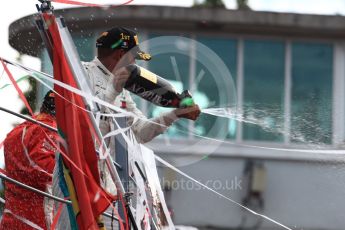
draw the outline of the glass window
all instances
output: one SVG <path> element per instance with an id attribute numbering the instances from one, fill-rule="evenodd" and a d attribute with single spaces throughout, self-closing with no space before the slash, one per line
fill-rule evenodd
<path id="1" fill-rule="evenodd" d="M 219 78 L 217 71 L 212 70 L 199 61 L 197 55 L 196 60 L 195 82 L 193 84 L 194 91 L 193 96 L 201 108 L 225 108 L 229 106 L 231 100 L 222 92 L 232 90 L 233 89 L 226 89 L 222 83 L 223 81 L 215 78 Z M 197 41 L 201 43 L 214 52 L 224 63 L 231 74 L 227 76 L 228 80 L 235 89 L 236 75 L 235 75 L 237 68 L 236 64 L 237 52 L 237 40 L 232 39 L 203 37 L 198 37 Z M 202 113 L 199 118 L 195 123 L 195 131 L 200 135 L 211 137 L 221 138 L 225 137 L 233 139 L 236 137 L 236 124 L 235 120 L 210 115 Z M 203 49 L 197 46 L 196 49 Z M 208 60 L 211 62 L 215 60 Z M 220 68 L 222 67 L 216 66 Z"/>
<path id="2" fill-rule="evenodd" d="M 283 141 L 284 123 L 284 82 L 285 50 L 284 42 L 272 41 L 262 41 L 246 40 L 244 43 L 244 78 L 243 111 L 243 140 L 275 141 Z"/>
<path id="3" fill-rule="evenodd" d="M 333 48 L 331 44 L 327 44 L 293 43 L 292 48 L 292 91 L 291 124 L 291 141 L 295 142 L 310 143 L 331 143 L 332 129 L 332 102 Z"/>
<path id="4" fill-rule="evenodd" d="M 94 36 L 91 34 L 77 34 L 73 35 L 73 40 L 75 44 L 77 50 L 79 54 L 81 61 L 90 61 L 94 59 L 96 47 L 95 43 L 96 43 Z"/>
<path id="5" fill-rule="evenodd" d="M 149 45 L 149 51 L 153 58 L 148 63 L 148 69 L 158 75 L 170 81 L 170 82 L 175 88 L 179 92 L 189 89 L 190 55 L 190 46 L 191 48 L 190 40 L 182 38 L 171 41 L 166 41 L 167 38 L 156 36 L 158 35 L 149 35 L 150 38 L 148 41 Z M 164 137 L 164 135 L 179 137 L 188 136 L 189 124 L 188 120 L 180 119 L 171 127 L 160 137 Z M 162 113 L 172 110 L 156 106 L 148 102 L 148 117 L 157 117 Z M 166 44 L 164 47 L 164 52 L 161 52 L 160 47 L 155 45 L 162 43 Z M 150 39 L 158 39 L 154 41 Z"/>
<path id="6" fill-rule="evenodd" d="M 45 47 L 44 49 L 42 49 L 40 55 L 39 53 L 39 57 L 41 61 L 41 71 L 48 74 L 53 75 L 53 70 L 52 63 L 50 59 L 49 55 Z M 36 81 L 37 87 L 37 98 L 36 96 L 37 104 L 39 105 L 41 104 L 46 93 L 48 92 L 49 88 L 47 87 L 43 84 L 38 81 Z M 42 79 L 44 82 L 52 87 L 53 87 L 53 83 L 49 81 Z"/>

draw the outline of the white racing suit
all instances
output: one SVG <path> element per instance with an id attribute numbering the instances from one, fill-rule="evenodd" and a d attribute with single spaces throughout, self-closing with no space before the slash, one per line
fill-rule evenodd
<path id="1" fill-rule="evenodd" d="M 151 119 L 152 123 L 148 121 L 142 113 L 136 106 L 128 91 L 124 90 L 119 94 L 114 90 L 112 82 L 114 76 L 96 57 L 93 61 L 84 63 L 83 64 L 89 79 L 89 83 L 92 88 L 94 95 L 101 99 L 120 108 L 122 99 L 126 102 L 126 110 L 134 113 L 140 118 L 144 118 L 147 120 L 136 119 L 135 123 L 133 118 L 128 118 L 127 120 L 132 132 L 139 143 L 144 143 L 149 141 L 161 134 L 173 123 L 176 118 L 175 114 L 169 113 L 164 114 L 159 117 Z M 101 178 L 101 184 L 103 188 L 111 194 L 116 195 L 116 189 L 104 160 L 99 160 L 99 171 Z M 69 213 L 65 205 L 62 211 L 56 228 L 70 230 L 71 226 L 69 222 Z M 107 118 L 101 117 L 99 126 L 103 136 L 115 129 L 112 119 Z M 62 171 L 58 170 L 55 166 L 53 182 L 54 180 L 53 187 L 54 195 L 61 197 L 65 197 L 58 182 L 60 179 Z M 114 138 L 109 138 L 105 140 L 108 147 L 110 147 L 110 153 L 112 158 L 115 159 L 115 144 Z M 107 217 L 103 218 L 106 229 L 111 229 L 111 219 Z M 57 213 L 57 208 L 59 207 L 59 203 L 55 201 L 55 213 Z M 118 223 L 114 221 L 114 229 L 118 229 Z M 101 106 L 101 112 L 110 111 Z M 106 211 L 111 214 L 111 207 Z"/>
<path id="2" fill-rule="evenodd" d="M 124 89 L 122 93 L 117 93 L 114 88 L 112 82 L 114 77 L 112 73 L 101 63 L 97 57 L 93 61 L 84 63 L 83 64 L 90 80 L 90 85 L 93 90 L 94 95 L 101 99 L 114 105 L 120 107 L 123 100 L 126 102 L 126 110 L 134 113 L 140 118 L 146 118 L 140 110 L 136 106 L 128 91 Z M 145 143 L 151 140 L 155 137 L 161 134 L 173 123 L 176 118 L 172 113 L 166 113 L 156 118 L 152 118 L 150 122 L 146 120 L 138 119 L 135 123 L 133 118 L 128 118 L 128 126 L 131 126 L 131 130 L 139 143 Z M 112 181 L 104 161 L 100 161 L 100 171 L 102 186 L 109 192 L 115 195 L 116 193 L 116 188 Z M 109 117 L 101 116 L 99 127 L 103 135 L 105 135 L 114 129 L 114 125 Z M 115 155 L 115 147 L 114 138 L 110 138 L 110 140 L 106 140 L 106 143 L 109 147 L 112 158 L 114 159 Z M 103 107 L 100 112 L 107 111 Z"/>

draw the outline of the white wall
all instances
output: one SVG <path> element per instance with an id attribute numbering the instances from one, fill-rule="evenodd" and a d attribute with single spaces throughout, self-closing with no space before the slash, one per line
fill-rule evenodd
<path id="1" fill-rule="evenodd" d="M 345 223 L 344 215 L 345 211 L 345 170 L 342 164 L 321 162 L 313 162 L 313 163 L 293 161 L 270 161 L 266 160 L 264 163 L 267 173 L 267 186 L 263 195 L 264 197 L 265 207 L 262 213 L 272 218 L 293 229 L 321 229 L 326 230 L 344 229 Z M 176 224 L 192 225 L 197 226 L 215 226 L 227 229 L 238 227 L 244 214 L 250 223 L 255 222 L 257 217 L 229 202 L 208 191 L 202 190 L 188 190 L 186 185 L 184 189 L 173 190 L 171 195 L 167 195 L 167 202 L 174 208 L 174 220 Z M 179 169 L 204 182 L 210 179 L 223 181 L 237 177 L 242 178 L 244 163 L 243 159 L 216 157 L 209 157 L 209 158 Z M 240 203 L 245 193 L 245 188 L 237 190 L 216 190 Z M 267 221 L 263 221 L 261 229 L 283 229 L 278 226 Z M 175 179 L 180 180 L 182 176 L 176 175 Z M 162 156 L 167 160 L 167 155 Z M 164 175 L 164 168 L 162 170 Z"/>

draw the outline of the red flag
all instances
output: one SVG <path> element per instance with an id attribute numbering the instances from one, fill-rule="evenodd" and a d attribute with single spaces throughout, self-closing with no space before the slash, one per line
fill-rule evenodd
<path id="1" fill-rule="evenodd" d="M 68 153 L 69 158 L 78 168 L 71 164 L 67 160 L 63 160 L 68 169 L 69 168 L 73 181 L 77 197 L 80 212 L 76 216 L 79 229 L 98 229 L 96 219 L 110 204 L 109 200 L 115 199 L 105 192 L 100 186 L 99 176 L 97 162 L 98 162 L 92 136 L 94 130 L 87 112 L 79 108 L 86 108 L 81 96 L 73 93 L 55 84 L 54 88 L 58 94 L 62 95 L 65 99 L 58 96 L 55 97 L 57 122 L 60 135 L 67 141 L 67 149 L 61 146 L 62 150 Z M 53 58 L 54 78 L 73 87 L 78 88 L 72 72 L 64 54 L 61 40 L 54 16 L 45 14 L 44 15 L 45 20 L 49 26 L 49 31 L 51 35 L 53 46 Z M 80 172 L 80 168 L 84 173 Z"/>

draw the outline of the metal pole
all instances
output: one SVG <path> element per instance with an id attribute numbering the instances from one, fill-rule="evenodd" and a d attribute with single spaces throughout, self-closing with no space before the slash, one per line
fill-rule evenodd
<path id="1" fill-rule="evenodd" d="M 69 200 L 66 200 L 59 197 L 57 197 L 42 191 L 35 188 L 22 183 L 1 173 L 0 174 L 0 178 L 14 184 L 23 188 L 41 195 L 57 201 L 63 203 L 67 204 L 71 204 L 73 203 Z M 119 219 L 111 214 L 110 213 L 104 212 L 102 215 L 106 217 L 114 219 L 117 221 L 119 221 Z M 0 203 L 1 203 L 5 204 L 5 200 L 1 198 L 0 199 Z"/>
<path id="2" fill-rule="evenodd" d="M 57 129 L 44 123 L 27 116 L 20 114 L 4 108 L 2 107 L 0 107 L 0 111 L 3 111 L 18 117 L 33 123 L 40 125 L 40 126 L 48 129 L 54 132 L 58 132 Z M 121 165 L 120 165 L 115 161 L 113 161 L 113 163 L 117 168 L 121 170 L 122 169 Z M 98 150 L 96 150 L 96 153 L 100 154 Z"/>
<path id="3" fill-rule="evenodd" d="M 50 130 L 54 132 L 57 132 L 57 129 L 42 122 L 36 120 L 30 117 L 20 114 L 4 108 L 2 107 L 0 107 L 0 111 L 3 111 L 18 117 L 26 120 L 39 125 Z"/>
<path id="4" fill-rule="evenodd" d="M 73 203 L 69 200 L 65 200 L 61 198 L 57 197 L 42 191 L 35 188 L 27 185 L 18 181 L 7 176 L 2 173 L 0 173 L 0 178 L 16 185 L 33 192 L 37 193 L 41 195 L 57 201 L 60 202 L 68 204 L 69 204 Z"/>

